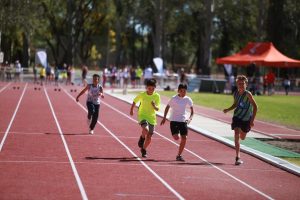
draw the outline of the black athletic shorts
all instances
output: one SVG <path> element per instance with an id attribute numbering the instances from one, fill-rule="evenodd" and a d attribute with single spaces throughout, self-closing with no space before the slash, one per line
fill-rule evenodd
<path id="1" fill-rule="evenodd" d="M 234 117 L 232 118 L 232 122 L 231 127 L 233 131 L 236 128 L 240 128 L 243 132 L 247 133 L 251 130 L 250 121 L 251 120 L 247 121 L 243 121 L 240 119 L 236 117 Z"/>
<path id="2" fill-rule="evenodd" d="M 170 123 L 170 127 L 172 135 L 180 134 L 181 135 L 187 135 L 188 131 L 187 123 L 186 122 L 182 122 L 172 121 Z"/>

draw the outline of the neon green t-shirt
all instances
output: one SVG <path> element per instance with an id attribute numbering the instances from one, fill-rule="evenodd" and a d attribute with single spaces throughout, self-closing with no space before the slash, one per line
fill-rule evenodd
<path id="1" fill-rule="evenodd" d="M 156 114 L 155 110 L 152 105 L 151 102 L 154 101 L 156 106 L 159 108 L 160 106 L 160 96 L 159 94 L 155 92 L 151 95 L 149 95 L 145 92 L 142 92 L 135 97 L 133 101 L 134 101 L 136 105 L 139 101 L 140 103 L 138 111 L 138 121 L 140 122 L 143 120 L 147 120 L 150 124 L 154 125 L 158 124 L 156 122 Z"/>

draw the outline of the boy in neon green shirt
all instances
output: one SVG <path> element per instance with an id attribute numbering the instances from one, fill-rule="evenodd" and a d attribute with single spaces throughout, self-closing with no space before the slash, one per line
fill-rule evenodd
<path id="1" fill-rule="evenodd" d="M 154 79 L 149 79 L 146 83 L 146 91 L 139 94 L 135 97 L 131 106 L 130 113 L 130 115 L 133 115 L 133 110 L 135 106 L 139 101 L 140 103 L 138 110 L 138 121 L 142 128 L 142 133 L 139 140 L 138 145 L 141 149 L 141 150 L 142 157 L 147 157 L 147 152 L 146 150 L 148 146 L 149 146 L 151 142 L 151 138 L 154 132 L 154 127 L 156 124 L 156 111 L 158 111 L 160 106 L 160 95 L 154 91 L 156 87 L 156 80 Z"/>

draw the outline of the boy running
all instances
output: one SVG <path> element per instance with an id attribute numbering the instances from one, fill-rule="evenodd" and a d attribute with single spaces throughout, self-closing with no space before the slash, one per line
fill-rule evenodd
<path id="1" fill-rule="evenodd" d="M 173 96 L 168 103 L 166 107 L 164 112 L 164 116 L 161 122 L 161 126 L 165 123 L 167 114 L 168 114 L 169 108 L 171 108 L 171 114 L 169 119 L 170 121 L 170 127 L 172 135 L 175 140 L 179 140 L 179 133 L 181 137 L 181 139 L 179 149 L 176 158 L 177 161 L 184 161 L 183 157 L 181 155 L 184 149 L 186 143 L 188 131 L 188 127 L 187 126 L 191 121 L 194 113 L 193 108 L 193 102 L 191 98 L 187 96 L 186 97 L 187 85 L 183 83 L 181 83 L 178 87 L 178 94 Z M 187 118 L 186 113 L 186 107 L 189 106 L 190 108 L 190 114 L 189 118 Z"/>
<path id="2" fill-rule="evenodd" d="M 154 79 L 149 79 L 146 83 L 146 91 L 139 94 L 135 97 L 131 106 L 130 113 L 130 115 L 133 115 L 133 110 L 135 106 L 139 101 L 140 103 L 138 110 L 138 120 L 140 125 L 142 129 L 142 133 L 138 142 L 138 146 L 142 149 L 141 150 L 142 157 L 147 157 L 147 152 L 146 150 L 148 146 L 149 146 L 151 142 L 151 138 L 154 132 L 154 127 L 156 124 L 156 111 L 158 111 L 160 106 L 160 95 L 154 91 L 156 87 L 156 80 Z"/>
<path id="3" fill-rule="evenodd" d="M 103 88 L 99 83 L 100 79 L 100 77 L 98 74 L 94 74 L 93 77 L 93 82 L 92 84 L 88 84 L 78 95 L 76 98 L 77 103 L 79 101 L 79 97 L 83 94 L 88 90 L 87 100 L 86 104 L 88 109 L 88 114 L 87 118 L 89 125 L 90 131 L 89 129 L 89 134 L 93 134 L 94 132 L 94 128 L 97 122 L 99 113 L 100 103 L 100 96 L 104 99 Z"/>
<path id="4" fill-rule="evenodd" d="M 223 110 L 224 114 L 230 111 L 231 110 L 235 109 L 233 115 L 231 127 L 235 134 L 235 144 L 236 154 L 235 165 L 239 165 L 243 163 L 243 162 L 240 158 L 240 139 L 243 140 L 246 138 L 246 134 L 252 129 L 250 128 L 254 126 L 254 121 L 257 111 L 258 108 L 256 103 L 251 93 L 247 90 L 246 89 L 248 81 L 248 79 L 243 75 L 239 75 L 236 79 L 237 87 L 237 91 L 235 91 L 233 95 L 234 97 L 234 102 L 231 107 L 228 108 Z"/>

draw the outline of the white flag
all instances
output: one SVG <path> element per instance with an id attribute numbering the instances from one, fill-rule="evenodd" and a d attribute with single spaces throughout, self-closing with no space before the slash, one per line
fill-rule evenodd
<path id="1" fill-rule="evenodd" d="M 41 64 L 45 69 L 47 66 L 47 55 L 45 50 L 40 50 L 36 52 L 35 59 L 35 64 Z"/>

